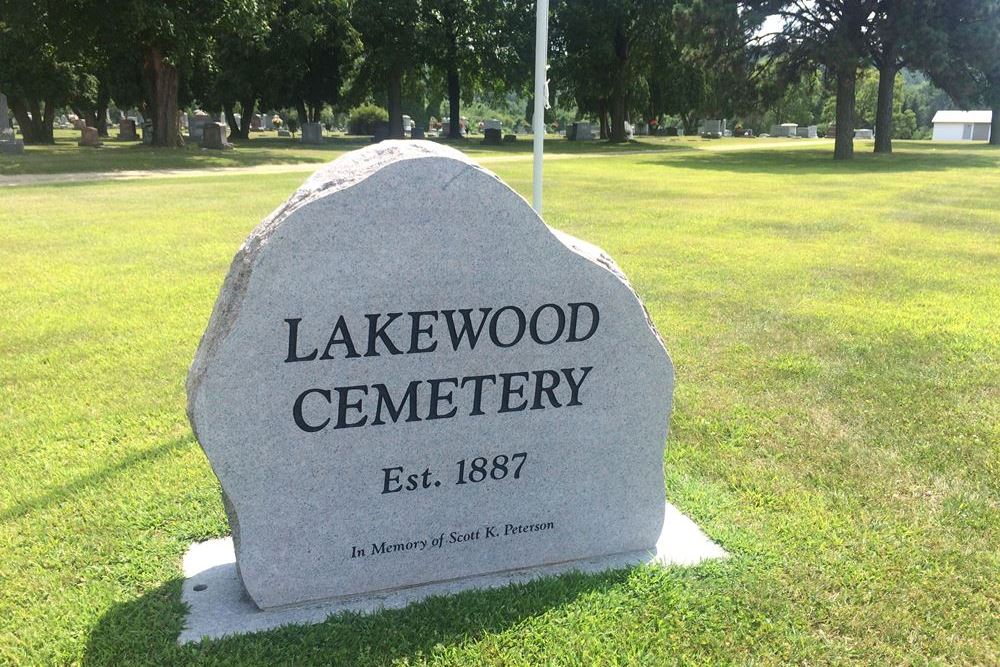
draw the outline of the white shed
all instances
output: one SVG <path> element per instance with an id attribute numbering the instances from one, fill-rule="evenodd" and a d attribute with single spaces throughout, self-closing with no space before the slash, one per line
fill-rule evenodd
<path id="1" fill-rule="evenodd" d="M 951 141 L 969 140 L 980 141 L 988 141 L 990 137 L 992 110 L 973 110 L 969 111 L 949 110 L 939 110 L 932 119 L 933 129 L 932 140 Z"/>

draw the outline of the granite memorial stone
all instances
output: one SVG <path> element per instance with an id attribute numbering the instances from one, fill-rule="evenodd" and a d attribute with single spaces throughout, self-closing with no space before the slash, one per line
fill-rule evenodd
<path id="1" fill-rule="evenodd" d="M 234 147 L 227 139 L 227 124 L 219 122 L 210 122 L 202 125 L 202 140 L 200 144 L 202 148 L 220 150 L 230 149 Z"/>
<path id="2" fill-rule="evenodd" d="M 589 122 L 574 122 L 571 127 L 570 133 L 566 137 L 576 141 L 588 141 L 594 139 L 592 127 Z"/>
<path id="3" fill-rule="evenodd" d="M 305 144 L 314 144 L 318 145 L 323 143 L 323 137 L 322 133 L 323 127 L 321 123 L 317 122 L 308 122 L 303 124 L 301 130 L 301 142 Z"/>
<path id="4" fill-rule="evenodd" d="M 617 265 L 597 247 L 547 227 L 520 195 L 457 150 L 428 141 L 386 141 L 341 157 L 315 174 L 251 233 L 232 262 L 187 379 L 189 419 L 221 483 L 242 585 L 257 606 L 265 610 L 622 553 L 654 552 L 665 521 L 663 458 L 673 387 L 673 366 L 645 308 Z"/>
<path id="5" fill-rule="evenodd" d="M 481 143 L 488 145 L 501 145 L 503 140 L 501 129 L 493 128 L 486 128 L 484 131 L 484 137 Z"/>
<path id="6" fill-rule="evenodd" d="M 0 93 L 0 153 L 5 154 L 20 154 L 24 152 L 24 145 L 22 140 L 16 138 L 15 132 L 11 127 L 9 112 L 8 101 L 5 94 Z"/>
<path id="7" fill-rule="evenodd" d="M 139 138 L 136 129 L 136 121 L 129 118 L 123 118 L 119 120 L 119 130 L 118 139 L 125 141 L 137 141 Z"/>
<path id="8" fill-rule="evenodd" d="M 85 147 L 100 147 L 102 144 L 97 128 L 89 127 L 83 127 L 81 130 L 81 137 L 78 142 L 78 146 Z"/>

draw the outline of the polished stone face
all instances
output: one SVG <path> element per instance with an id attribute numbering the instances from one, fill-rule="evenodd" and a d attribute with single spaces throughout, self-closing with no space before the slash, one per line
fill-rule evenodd
<path id="1" fill-rule="evenodd" d="M 663 459 L 673 384 L 671 362 L 641 303 L 616 265 L 597 248 L 547 227 L 518 194 L 457 151 L 429 142 L 384 142 L 344 156 L 316 174 L 251 234 L 233 261 L 188 378 L 189 416 L 199 440 L 221 482 L 243 584 L 258 607 L 270 608 L 655 547 L 664 517 Z"/>

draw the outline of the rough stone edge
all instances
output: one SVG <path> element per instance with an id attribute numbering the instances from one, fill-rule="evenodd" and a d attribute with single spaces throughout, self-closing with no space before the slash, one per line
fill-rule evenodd
<path id="1" fill-rule="evenodd" d="M 665 507 L 663 527 L 654 552 L 628 552 L 437 582 L 270 610 L 259 610 L 246 594 L 235 568 L 235 552 L 227 537 L 190 544 L 183 561 L 185 580 L 182 586 L 182 601 L 188 609 L 177 641 L 180 646 L 205 639 L 216 639 L 268 631 L 287 626 L 317 624 L 340 614 L 349 613 L 373 614 L 390 609 L 400 609 L 430 598 L 455 594 L 466 591 L 495 589 L 574 572 L 597 573 L 644 565 L 691 567 L 709 560 L 729 558 L 729 554 L 702 532 L 691 519 L 667 501 Z M 196 585 L 210 585 L 210 592 L 193 590 Z M 679 539 L 683 543 L 679 550 L 676 545 Z M 196 627 L 190 627 L 193 616 Z"/>

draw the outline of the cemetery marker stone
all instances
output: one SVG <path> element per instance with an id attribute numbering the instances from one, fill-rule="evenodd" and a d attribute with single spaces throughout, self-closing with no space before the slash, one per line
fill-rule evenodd
<path id="1" fill-rule="evenodd" d="M 673 388 L 672 363 L 640 300 L 614 262 L 596 247 L 547 227 L 520 195 L 455 149 L 429 142 L 386 141 L 341 157 L 318 172 L 250 234 L 231 265 L 187 379 L 189 419 L 222 485 L 241 582 L 255 605 L 265 610 L 628 552 L 654 552 L 664 524 L 663 456 Z"/>

